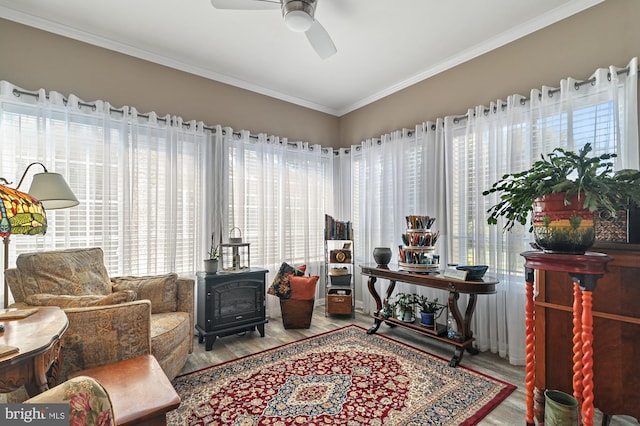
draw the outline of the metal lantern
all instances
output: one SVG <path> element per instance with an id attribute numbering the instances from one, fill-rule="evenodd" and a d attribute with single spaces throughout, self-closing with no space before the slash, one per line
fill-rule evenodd
<path id="1" fill-rule="evenodd" d="M 243 243 L 241 230 L 237 227 L 233 227 L 229 233 L 229 243 L 223 243 L 220 245 L 221 251 L 221 259 L 222 270 L 228 272 L 249 270 L 250 266 L 250 243 Z"/>

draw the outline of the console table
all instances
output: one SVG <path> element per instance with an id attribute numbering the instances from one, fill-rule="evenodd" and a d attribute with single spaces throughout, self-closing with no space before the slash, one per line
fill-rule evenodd
<path id="1" fill-rule="evenodd" d="M 361 274 L 368 277 L 368 289 L 376 304 L 376 309 L 373 314 L 374 324 L 366 333 L 371 334 L 376 333 L 383 321 L 391 326 L 400 326 L 432 338 L 445 342 L 454 346 L 454 354 L 450 362 L 452 368 L 460 364 L 465 350 L 473 354 L 478 352 L 472 347 L 473 333 L 470 326 L 476 303 L 477 295 L 482 294 L 492 294 L 496 293 L 495 286 L 499 282 L 487 279 L 480 281 L 468 281 L 428 274 L 410 272 L 399 270 L 393 264 L 388 267 L 379 267 L 375 265 L 361 265 Z M 450 339 L 432 332 L 428 329 L 417 324 L 403 322 L 394 318 L 385 318 L 380 315 L 380 311 L 383 307 L 382 300 L 375 287 L 377 279 L 385 279 L 390 281 L 390 285 L 387 290 L 385 299 L 390 300 L 397 281 L 421 286 L 441 289 L 449 291 L 448 306 L 456 322 L 458 332 L 460 337 L 456 339 Z M 469 294 L 469 299 L 463 316 L 458 307 L 458 301 L 460 293 Z"/>
<path id="2" fill-rule="evenodd" d="M 607 263 L 613 259 L 605 254 L 588 252 L 582 255 L 558 254 L 545 253 L 541 251 L 529 251 L 520 254 L 525 258 L 526 282 L 526 301 L 525 312 L 526 348 L 525 384 L 526 396 L 526 422 L 528 426 L 534 426 L 534 397 L 536 361 L 536 336 L 535 327 L 536 319 L 534 297 L 534 270 L 562 272 L 568 273 L 573 283 L 572 321 L 573 325 L 573 395 L 578 401 L 581 407 L 582 423 L 586 426 L 592 426 L 594 413 L 593 372 L 593 340 L 592 293 L 596 286 L 597 280 L 603 276 L 607 269 Z"/>

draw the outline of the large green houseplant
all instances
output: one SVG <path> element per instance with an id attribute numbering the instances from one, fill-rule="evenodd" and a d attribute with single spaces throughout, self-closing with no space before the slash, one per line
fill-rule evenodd
<path id="1" fill-rule="evenodd" d="M 511 230 L 516 223 L 525 225 L 532 212 L 532 220 L 530 231 L 534 231 L 536 242 L 544 248 L 547 239 L 559 239 L 566 243 L 566 238 L 577 238 L 581 240 L 576 247 L 571 247 L 575 242 L 568 243 L 570 251 L 583 252 L 582 246 L 594 244 L 595 232 L 593 225 L 593 213 L 599 210 L 606 210 L 615 216 L 616 212 L 634 205 L 640 207 L 640 172 L 636 170 L 624 170 L 614 173 L 611 159 L 617 156 L 610 153 L 597 156 L 588 156 L 592 149 L 591 144 L 587 143 L 578 153 L 558 148 L 537 161 L 528 169 L 518 173 L 506 174 L 489 189 L 483 192 L 484 196 L 495 193 L 500 193 L 499 201 L 487 210 L 489 224 L 497 224 L 500 217 L 505 218 L 503 230 Z M 555 216 L 544 213 L 534 212 L 534 207 L 544 206 L 544 200 L 550 201 L 554 197 L 559 199 L 573 211 L 568 218 L 561 220 L 563 229 L 558 231 L 550 226 Z M 577 210 L 585 210 L 591 217 L 584 222 Z"/>

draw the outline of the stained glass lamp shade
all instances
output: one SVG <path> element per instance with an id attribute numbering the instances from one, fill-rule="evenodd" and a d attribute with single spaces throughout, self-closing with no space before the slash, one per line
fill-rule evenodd
<path id="1" fill-rule="evenodd" d="M 41 203 L 36 199 L 30 195 L 9 187 L 0 184 L 0 235 L 4 240 L 5 249 L 4 258 L 4 268 L 6 271 L 8 264 L 9 238 L 11 234 L 23 234 L 30 235 L 45 234 L 47 227 L 47 223 L 45 211 Z M 8 290 L 5 281 L 4 294 L 4 307 L 8 307 Z"/>

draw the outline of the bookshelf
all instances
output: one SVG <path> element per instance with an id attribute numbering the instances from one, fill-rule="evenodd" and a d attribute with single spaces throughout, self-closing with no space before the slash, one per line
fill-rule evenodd
<path id="1" fill-rule="evenodd" d="M 338 221 L 329 215 L 325 215 L 324 249 L 325 255 L 325 315 L 348 315 L 355 316 L 355 268 L 353 252 L 353 229 L 350 221 Z"/>

